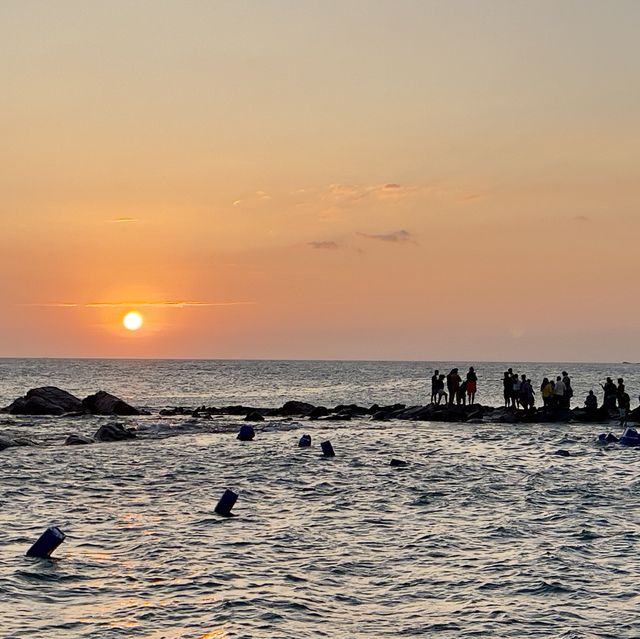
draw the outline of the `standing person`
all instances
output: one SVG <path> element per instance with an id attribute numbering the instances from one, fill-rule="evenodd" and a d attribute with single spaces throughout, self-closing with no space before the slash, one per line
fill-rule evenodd
<path id="1" fill-rule="evenodd" d="M 445 375 L 440 373 L 437 382 L 437 388 L 436 392 L 437 396 L 437 405 L 440 405 L 442 399 L 444 396 L 445 405 L 447 402 L 448 396 L 445 390 L 444 391 L 445 385 Z"/>
<path id="2" fill-rule="evenodd" d="M 544 407 L 547 409 L 551 407 L 553 394 L 553 387 L 552 383 L 549 379 L 545 377 L 541 385 L 540 389 Z"/>
<path id="3" fill-rule="evenodd" d="M 453 368 L 447 376 L 447 388 L 449 395 L 449 405 L 453 405 L 454 401 L 457 397 L 458 392 L 461 380 L 460 376 L 457 368 Z"/>
<path id="4" fill-rule="evenodd" d="M 505 407 L 509 407 L 510 405 L 512 394 L 512 379 L 510 373 L 506 371 L 503 378 L 503 391 L 504 395 Z"/>
<path id="5" fill-rule="evenodd" d="M 618 402 L 620 417 L 620 426 L 623 427 L 626 425 L 628 416 L 630 409 L 630 396 L 623 389 L 622 393 L 618 395 Z"/>
<path id="6" fill-rule="evenodd" d="M 461 404 L 466 405 L 467 381 L 465 380 L 460 383 L 458 391 L 457 390 L 456 402 L 459 406 Z"/>
<path id="7" fill-rule="evenodd" d="M 554 388 L 553 394 L 554 400 L 554 406 L 559 407 L 563 406 L 564 402 L 564 397 L 565 387 L 563 382 L 561 376 L 557 376 L 556 381 Z"/>
<path id="8" fill-rule="evenodd" d="M 530 379 L 526 378 L 523 374 L 523 381 L 521 385 L 521 390 L 522 400 L 525 410 L 533 410 L 535 404 L 535 400 L 533 387 Z"/>
<path id="9" fill-rule="evenodd" d="M 466 376 L 466 390 L 468 397 L 468 402 L 471 407 L 475 401 L 475 397 L 477 389 L 477 375 L 474 370 L 474 367 L 470 367 L 468 372 Z"/>
<path id="10" fill-rule="evenodd" d="M 601 389 L 602 387 L 604 395 L 603 402 L 603 407 L 609 410 L 616 407 L 616 387 L 611 377 L 607 377 L 605 384 L 601 384 Z"/>
<path id="11" fill-rule="evenodd" d="M 438 385 L 439 374 L 439 370 L 434 370 L 434 374 L 431 378 L 431 403 L 435 403 L 437 395 Z"/>
<path id="12" fill-rule="evenodd" d="M 566 408 L 570 408 L 570 401 L 573 396 L 573 390 L 571 384 L 571 380 L 567 372 L 563 370 L 562 375 L 562 380 L 565 387 L 564 396 L 563 395 L 564 405 Z"/>
<path id="13" fill-rule="evenodd" d="M 521 398 L 520 394 L 521 386 L 521 382 L 519 377 L 516 372 L 512 377 L 512 396 L 513 406 L 517 408 L 520 406 L 520 402 Z"/>
<path id="14" fill-rule="evenodd" d="M 625 388 L 624 379 L 622 378 L 618 378 L 617 383 L 618 384 L 616 390 L 616 397 L 618 401 L 618 407 L 620 403 L 620 399 L 625 393 Z"/>

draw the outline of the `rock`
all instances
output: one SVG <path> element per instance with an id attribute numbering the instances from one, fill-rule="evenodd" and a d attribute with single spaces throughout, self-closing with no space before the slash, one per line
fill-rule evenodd
<path id="1" fill-rule="evenodd" d="M 358 417 L 368 415 L 370 414 L 370 409 L 362 407 L 356 404 L 350 404 L 348 405 L 338 405 L 330 412 L 341 414 L 347 414 L 353 417 Z"/>
<path id="2" fill-rule="evenodd" d="M 121 424 L 117 423 L 109 423 L 100 427 L 94 436 L 94 440 L 102 442 L 110 442 L 127 440 L 137 438 L 134 429 L 126 428 Z"/>
<path id="3" fill-rule="evenodd" d="M 316 406 L 310 411 L 308 415 L 309 419 L 317 419 L 321 417 L 329 416 L 329 411 L 326 407 L 322 406 Z"/>
<path id="4" fill-rule="evenodd" d="M 65 445 L 83 445 L 95 443 L 94 439 L 77 434 L 70 434 L 65 441 Z"/>
<path id="5" fill-rule="evenodd" d="M 568 450 L 562 449 L 560 449 L 554 452 L 555 455 L 565 457 L 569 457 L 571 454 Z"/>
<path id="6" fill-rule="evenodd" d="M 264 417 L 258 412 L 254 410 L 246 415 L 245 420 L 246 421 L 252 421 L 259 422 L 264 421 Z"/>
<path id="7" fill-rule="evenodd" d="M 183 407 L 174 407 L 172 408 L 162 409 L 159 414 L 162 416 L 179 416 L 192 415 L 194 411 L 191 409 Z"/>
<path id="8" fill-rule="evenodd" d="M 237 415 L 235 416 L 246 415 L 258 409 L 242 405 L 233 405 L 231 406 L 227 406 L 220 409 L 221 414 L 228 415 Z"/>
<path id="9" fill-rule="evenodd" d="M 392 459 L 391 460 L 389 465 L 393 467 L 404 467 L 408 466 L 408 462 L 404 461 L 405 460 L 395 459 L 396 458 Z"/>
<path id="10" fill-rule="evenodd" d="M 90 412 L 94 414 L 105 415 L 115 415 L 122 416 L 141 415 L 140 411 L 117 397 L 104 391 L 99 391 L 95 394 L 89 396 L 82 400 L 82 405 Z"/>
<path id="11" fill-rule="evenodd" d="M 0 434 L 0 451 L 13 447 L 26 446 L 30 446 L 35 444 L 32 441 L 25 438 L 19 437 L 15 437 L 8 435 Z"/>
<path id="12" fill-rule="evenodd" d="M 12 414 L 35 415 L 61 415 L 66 413 L 83 411 L 83 406 L 80 399 L 67 392 L 56 387 L 40 387 L 29 390 L 25 396 L 17 399 L 9 406 L 3 409 L 3 412 L 8 412 Z"/>
<path id="13" fill-rule="evenodd" d="M 305 402 L 297 401 L 288 401 L 279 409 L 278 413 L 282 416 L 308 416 L 315 407 L 314 405 Z"/>

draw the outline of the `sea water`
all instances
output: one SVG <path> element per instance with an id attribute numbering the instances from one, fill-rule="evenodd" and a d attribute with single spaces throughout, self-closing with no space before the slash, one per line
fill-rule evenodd
<path id="1" fill-rule="evenodd" d="M 573 379 L 575 406 L 608 375 L 624 377 L 635 407 L 640 386 L 640 368 L 630 365 L 383 362 L 290 362 L 49 360 L 0 360 L 0 406 L 38 385 L 56 385 L 82 397 L 103 388 L 153 414 L 118 420 L 138 430 L 137 441 L 67 447 L 62 444 L 69 433 L 91 434 L 110 418 L 0 417 L 0 432 L 30 438 L 36 445 L 0 451 L 0 637 L 184 639 L 346 637 L 639 637 L 638 580 L 640 450 L 596 444 L 597 434 L 616 425 L 582 424 L 471 424 L 354 420 L 344 423 L 273 419 L 257 424 L 254 442 L 240 442 L 234 437 L 241 422 L 235 418 L 159 417 L 158 410 L 168 406 L 229 405 L 278 406 L 291 398 L 329 406 L 341 403 L 427 403 L 432 371 L 475 365 L 479 376 L 478 402 L 502 405 L 501 374 L 508 366 L 531 377 L 537 389 L 541 378 L 567 370 Z M 24 553 L 48 525 L 58 525 L 68 536 L 50 561 L 24 557 Z M 226 488 L 240 494 L 232 518 L 217 517 L 212 510 Z M 330 439 L 337 457 L 324 459 L 318 443 Z M 298 449 L 297 440 L 307 431 L 314 438 L 311 449 Z M 389 467 L 392 457 L 407 461 L 407 467 Z M 561 448 L 571 452 L 568 458 L 553 454 Z"/>

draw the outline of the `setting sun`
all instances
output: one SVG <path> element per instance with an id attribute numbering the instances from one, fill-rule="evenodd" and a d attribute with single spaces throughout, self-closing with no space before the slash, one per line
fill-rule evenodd
<path id="1" fill-rule="evenodd" d="M 143 318 L 141 314 L 135 311 L 131 311 L 124 316 L 122 322 L 125 328 L 131 331 L 136 331 L 142 327 L 143 323 Z"/>

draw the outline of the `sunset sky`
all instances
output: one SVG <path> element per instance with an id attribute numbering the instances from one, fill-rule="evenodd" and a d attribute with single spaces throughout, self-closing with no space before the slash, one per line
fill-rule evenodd
<path id="1" fill-rule="evenodd" d="M 0 5 L 0 131 L 0 356 L 619 361 L 640 361 L 640 40 L 640 1 L 427 1 L 56 1 L 4 0 Z M 136 332 L 124 329 L 121 318 L 130 310 L 140 311 L 145 323 Z"/>

